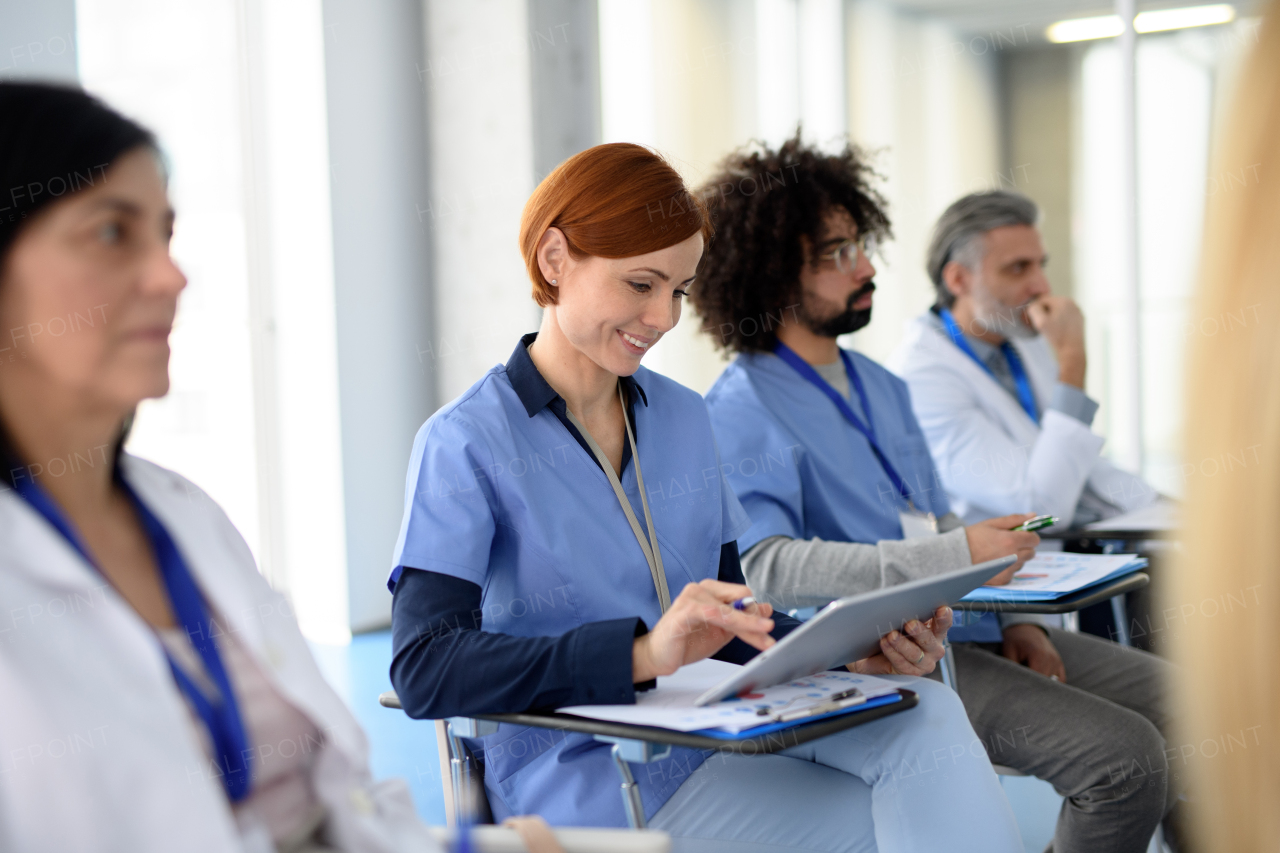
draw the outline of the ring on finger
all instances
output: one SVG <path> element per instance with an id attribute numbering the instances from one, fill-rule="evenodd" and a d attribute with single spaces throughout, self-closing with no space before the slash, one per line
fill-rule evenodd
<path id="1" fill-rule="evenodd" d="M 923 649 L 919 658 L 914 663 L 918 665 L 925 659 L 926 655 Z"/>

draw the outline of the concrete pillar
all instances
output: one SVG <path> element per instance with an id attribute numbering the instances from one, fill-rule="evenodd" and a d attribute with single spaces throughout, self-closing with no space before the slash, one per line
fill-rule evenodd
<path id="1" fill-rule="evenodd" d="M 418 203 L 416 214 L 432 238 L 435 321 L 433 337 L 418 348 L 425 368 L 437 371 L 437 402 L 448 402 L 476 382 L 490 367 L 507 359 L 520 334 L 537 328 L 540 314 L 530 297 L 531 288 L 517 244 L 520 213 L 535 183 L 529 26 L 526 0 L 425 0 L 426 54 L 422 75 L 427 101 L 430 193 Z"/>
<path id="2" fill-rule="evenodd" d="M 528 0 L 527 14 L 529 18 L 534 180 L 539 181 L 565 159 L 601 141 L 599 50 L 597 7 L 595 0 Z"/>
<path id="3" fill-rule="evenodd" d="M 390 598 L 384 586 L 403 511 L 403 483 L 414 434 L 435 406 L 435 373 L 418 353 L 431 338 L 430 233 L 417 208 L 428 195 L 428 154 L 422 7 L 416 0 L 323 0 L 333 249 L 333 273 L 350 627 L 354 631 L 384 625 L 390 618 Z"/>

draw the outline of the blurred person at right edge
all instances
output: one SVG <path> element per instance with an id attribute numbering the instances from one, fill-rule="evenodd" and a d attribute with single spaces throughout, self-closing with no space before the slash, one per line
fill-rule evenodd
<path id="1" fill-rule="evenodd" d="M 1257 183 L 1209 198 L 1199 288 L 1188 320 L 1247 312 L 1248 324 L 1225 333 L 1194 336 L 1190 349 L 1186 406 L 1185 461 L 1192 462 L 1255 446 L 1248 465 L 1203 479 L 1185 497 L 1184 549 L 1175 563 L 1174 581 L 1163 607 L 1177 609 L 1171 640 L 1176 658 L 1185 665 L 1176 683 L 1179 729 L 1175 761 L 1191 776 L 1193 828 L 1204 850 L 1242 852 L 1275 851 L 1280 843 L 1280 763 L 1276 723 L 1280 701 L 1280 671 L 1271 634 L 1280 576 L 1280 546 L 1276 522 L 1280 512 L 1280 311 L 1280 95 L 1280 7 L 1269 3 L 1215 155 L 1212 174 L 1244 168 L 1257 175 Z"/>

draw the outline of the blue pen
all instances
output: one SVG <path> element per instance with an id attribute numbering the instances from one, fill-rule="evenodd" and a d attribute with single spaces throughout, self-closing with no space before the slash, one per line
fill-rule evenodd
<path id="1" fill-rule="evenodd" d="M 732 606 L 734 609 L 742 611 L 756 602 L 754 597 L 749 596 L 733 601 Z"/>

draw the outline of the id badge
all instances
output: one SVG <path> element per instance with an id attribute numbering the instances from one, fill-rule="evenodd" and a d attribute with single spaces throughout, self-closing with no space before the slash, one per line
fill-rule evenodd
<path id="1" fill-rule="evenodd" d="M 899 514 L 904 539 L 911 539 L 932 536 L 938 534 L 937 519 L 933 513 L 923 513 L 912 510 L 902 510 Z"/>

